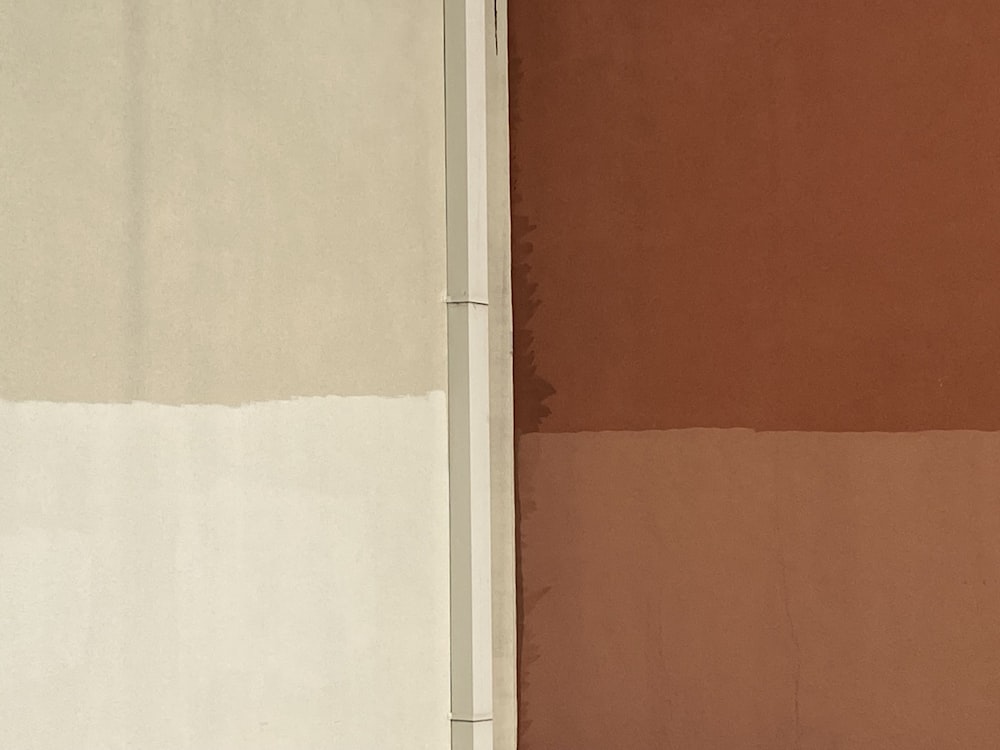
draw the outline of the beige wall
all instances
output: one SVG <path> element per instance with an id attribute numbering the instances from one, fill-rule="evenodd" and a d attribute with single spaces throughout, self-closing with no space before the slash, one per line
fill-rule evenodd
<path id="1" fill-rule="evenodd" d="M 490 362 L 492 545 L 493 560 L 494 720 L 494 741 L 496 750 L 513 750 L 516 746 L 516 634 L 514 536 L 512 336 L 510 259 L 510 194 L 509 169 L 506 0 L 497 0 L 496 14 L 487 13 L 487 117 L 489 228 Z"/>
<path id="2" fill-rule="evenodd" d="M 237 403 L 300 396 L 422 393 L 445 386 L 444 163 L 442 29 L 440 4 L 429 0 L 304 0 L 277 4 L 259 0 L 201 3 L 188 0 L 72 3 L 8 0 L 0 4 L 0 52 L 5 100 L 0 132 L 5 177 L 0 186 L 2 255 L 0 350 L 17 353 L 3 360 L 0 397 L 90 402 Z"/>
<path id="3" fill-rule="evenodd" d="M 0 83 L 6 93 L 0 128 L 0 240 L 0 574 L 6 582 L 0 600 L 5 646 L 0 652 L 0 746 L 20 749 L 109 748 L 441 748 L 448 743 L 449 677 L 443 37 L 441 3 L 424 0 L 88 2 L 0 1 Z M 493 485 L 504 492 L 502 453 Z M 499 658 L 512 648 L 501 631 Z"/>

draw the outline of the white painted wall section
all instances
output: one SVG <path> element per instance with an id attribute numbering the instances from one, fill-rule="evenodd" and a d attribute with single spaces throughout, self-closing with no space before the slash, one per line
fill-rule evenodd
<path id="1" fill-rule="evenodd" d="M 448 746 L 449 666 L 447 427 L 443 393 L 417 397 L 313 398 L 240 407 L 0 403 L 0 747 L 15 750 L 327 750 L 439 750 Z"/>

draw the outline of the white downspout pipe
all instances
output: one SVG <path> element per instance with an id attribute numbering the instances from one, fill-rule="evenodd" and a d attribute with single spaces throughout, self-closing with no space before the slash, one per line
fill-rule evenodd
<path id="1" fill-rule="evenodd" d="M 453 750 L 491 750 L 493 743 L 491 581 L 491 519 L 490 486 L 488 295 L 487 254 L 486 4 L 490 0 L 444 0 L 446 141 L 448 378 L 451 623 L 451 731 Z"/>

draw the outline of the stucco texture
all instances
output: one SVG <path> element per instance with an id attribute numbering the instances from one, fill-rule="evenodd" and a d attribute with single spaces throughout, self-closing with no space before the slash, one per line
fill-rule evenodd
<path id="1" fill-rule="evenodd" d="M 300 396 L 418 394 L 445 387 L 445 258 L 442 20 L 438 3 L 397 1 L 207 3 L 134 1 L 106 3 L 9 2 L 0 7 L 0 83 L 6 92 L 0 131 L 2 253 L 0 263 L 0 398 L 85 402 L 238 403 Z"/>
<path id="2" fill-rule="evenodd" d="M 438 750 L 449 743 L 449 672 L 447 451 L 445 398 L 441 393 L 421 398 L 329 397 L 231 407 L 204 405 L 0 403 L 0 746 L 25 750 L 136 748 L 147 750 L 272 750 L 276 748 Z"/>
<path id="3" fill-rule="evenodd" d="M 513 381 L 512 340 L 510 186 L 509 181 L 508 78 L 506 0 L 498 0 L 494 18 L 487 20 L 487 132 L 489 320 L 490 356 L 490 407 L 491 515 L 493 598 L 493 721 L 495 750 L 513 750 L 516 746 L 516 628 L 513 439 Z"/>
<path id="4" fill-rule="evenodd" d="M 633 748 L 839 750 L 1000 747 L 997 500 L 1000 415 L 1000 162 L 996 157 L 1000 118 L 1000 8 L 986 2 L 655 0 L 630 3 L 510 0 L 510 92 L 519 646 L 520 750 Z"/>
<path id="5" fill-rule="evenodd" d="M 774 430 L 867 431 L 1000 428 L 999 254 L 1000 176 L 995 146 L 1000 114 L 998 86 L 1000 9 L 983 2 L 727 1 L 590 2 L 585 10 L 566 0 L 511 1 L 511 106 L 514 210 L 533 229 L 521 241 L 532 244 L 530 281 L 537 286 L 530 328 L 540 376 L 553 387 L 543 431 L 745 427 Z"/>
<path id="6" fill-rule="evenodd" d="M 979 432 L 835 433 L 696 429 L 669 431 L 529 434 L 519 444 L 520 553 L 525 605 L 522 647 L 520 748 L 599 750 L 610 747 L 703 748 L 755 747 L 812 750 L 987 750 L 996 746 L 1000 722 L 995 706 L 1000 690 L 1000 548 L 996 490 L 1000 483 L 1000 434 Z"/>
<path id="7" fill-rule="evenodd" d="M 449 603 L 443 26 L 440 4 L 429 0 L 239 1 L 0 2 L 0 164 L 0 631 L 0 746 L 20 750 L 176 750 L 439 749 L 449 742 Z"/>

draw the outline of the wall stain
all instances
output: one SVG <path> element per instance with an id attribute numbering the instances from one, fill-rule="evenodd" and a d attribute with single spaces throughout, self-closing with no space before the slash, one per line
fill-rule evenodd
<path id="1" fill-rule="evenodd" d="M 519 164 L 516 148 L 516 134 L 520 119 L 517 114 L 519 103 L 518 93 L 522 76 L 521 62 L 514 54 L 509 59 L 510 92 L 509 121 L 511 136 L 510 170 L 511 182 L 511 268 L 513 335 L 514 440 L 515 568 L 516 634 L 516 684 L 519 742 L 530 726 L 526 713 L 523 698 L 527 667 L 538 658 L 538 652 L 525 637 L 524 622 L 529 611 L 548 590 L 545 586 L 532 596 L 525 596 L 522 563 L 521 529 L 523 520 L 534 508 L 525 506 L 520 488 L 521 475 L 517 468 L 521 436 L 538 430 L 551 411 L 545 402 L 555 391 L 551 384 L 539 374 L 534 351 L 534 337 L 530 327 L 531 320 L 539 306 L 538 284 L 531 279 L 531 257 L 536 249 L 530 237 L 535 228 L 518 190 Z M 508 41 L 512 50 L 515 46 L 515 39 Z"/>

